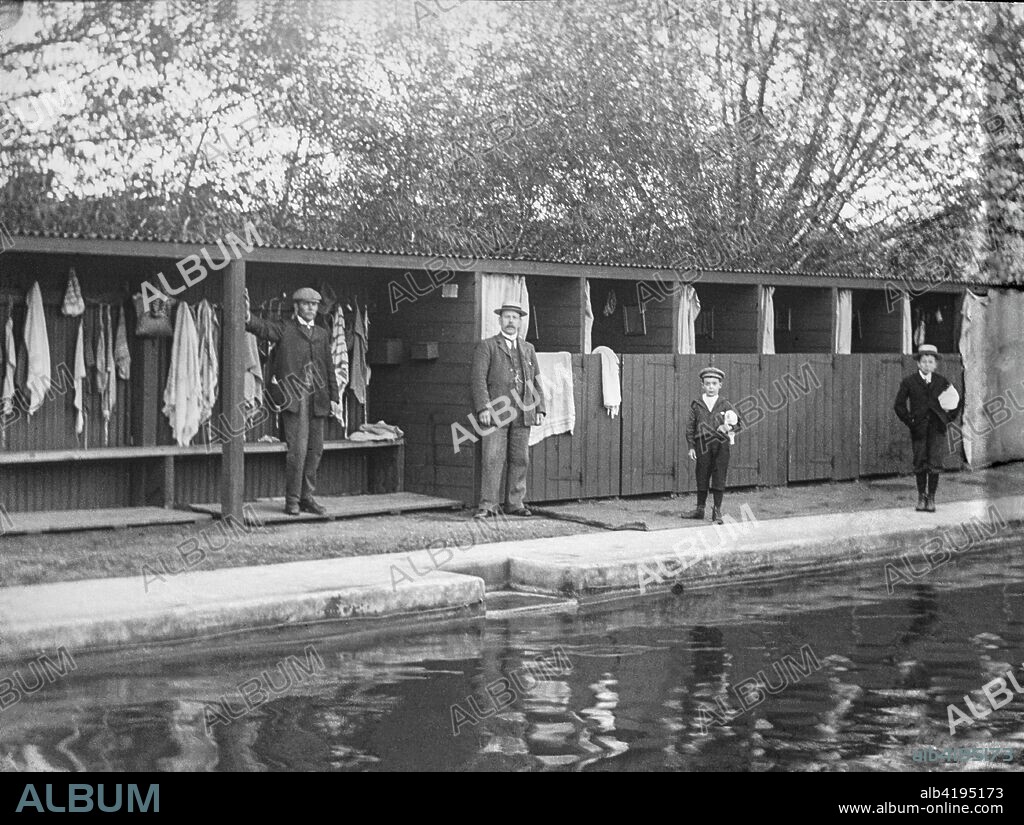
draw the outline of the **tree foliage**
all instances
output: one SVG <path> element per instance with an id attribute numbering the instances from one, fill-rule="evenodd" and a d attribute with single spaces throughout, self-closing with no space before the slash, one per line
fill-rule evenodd
<path id="1" fill-rule="evenodd" d="M 965 3 L 844 3 L 837 0 L 748 0 L 480 3 L 339 4 L 325 1 L 220 0 L 214 3 L 26 3 L 26 15 L 3 39 L 4 154 L 0 172 L 5 223 L 14 228 L 205 240 L 253 219 L 268 242 L 427 253 L 474 236 L 512 239 L 502 253 L 524 258 L 648 264 L 866 271 L 887 267 L 898 249 L 909 267 L 944 244 L 995 236 L 999 250 L 986 265 L 1008 278 L 1021 236 L 1022 20 L 1016 9 Z M 921 235 L 940 215 L 944 232 Z M 43 116 L 25 116 L 33 100 Z"/>

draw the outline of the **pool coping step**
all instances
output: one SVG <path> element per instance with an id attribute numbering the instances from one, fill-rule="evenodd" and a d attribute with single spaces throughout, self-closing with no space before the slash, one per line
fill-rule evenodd
<path id="1" fill-rule="evenodd" d="M 1021 543 L 1024 538 L 1024 496 L 944 503 L 935 514 L 903 509 L 810 516 L 757 521 L 752 512 L 742 513 L 725 524 L 646 532 L 619 531 L 390 554 L 208 570 L 196 569 L 154 581 L 138 576 L 0 588 L 0 661 L 15 661 L 64 647 L 71 653 L 134 649 L 203 642 L 262 630 L 304 629 L 337 634 L 370 626 L 411 633 L 453 620 L 474 622 L 540 611 L 565 612 L 605 597 L 771 580 L 877 562 L 880 582 L 907 567 L 899 558 L 905 555 L 915 576 L 925 567 L 926 552 L 935 560 L 972 537 L 965 551 Z M 487 595 L 509 590 L 546 596 L 531 605 L 487 611 Z"/>

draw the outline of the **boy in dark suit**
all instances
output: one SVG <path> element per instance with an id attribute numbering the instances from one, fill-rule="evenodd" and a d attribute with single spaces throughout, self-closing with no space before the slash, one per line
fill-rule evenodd
<path id="1" fill-rule="evenodd" d="M 712 519 L 716 524 L 722 524 L 722 507 L 733 433 L 739 429 L 739 421 L 733 405 L 719 395 L 724 378 L 724 372 L 714 367 L 708 367 L 699 372 L 704 391 L 701 398 L 692 401 L 685 435 L 689 447 L 688 456 L 691 461 L 696 461 L 697 507 L 687 517 L 704 520 L 709 484 L 714 496 Z"/>
<path id="2" fill-rule="evenodd" d="M 894 404 L 895 413 L 910 430 L 913 450 L 913 463 L 919 496 L 916 511 L 935 512 L 934 500 L 946 450 L 945 434 L 948 422 L 956 416 L 960 400 L 956 398 L 951 410 L 944 408 L 939 396 L 945 393 L 945 397 L 956 394 L 955 388 L 952 393 L 946 392 L 951 385 L 945 377 L 935 372 L 940 357 L 935 345 L 921 344 L 915 356 L 919 369 L 902 380 Z"/>

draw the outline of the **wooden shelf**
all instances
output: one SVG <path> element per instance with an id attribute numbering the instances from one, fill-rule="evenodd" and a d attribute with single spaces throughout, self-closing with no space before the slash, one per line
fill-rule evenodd
<path id="1" fill-rule="evenodd" d="M 222 444 L 214 444 L 208 448 L 203 445 L 181 447 L 174 445 L 61 450 L 6 452 L 0 452 L 0 465 L 47 463 L 75 461 L 130 460 L 150 458 L 192 456 L 220 456 Z M 404 446 L 404 438 L 391 441 L 352 441 L 344 440 L 328 441 L 324 443 L 324 451 L 372 449 Z M 287 449 L 285 442 L 249 442 L 244 445 L 245 454 L 284 453 Z"/>

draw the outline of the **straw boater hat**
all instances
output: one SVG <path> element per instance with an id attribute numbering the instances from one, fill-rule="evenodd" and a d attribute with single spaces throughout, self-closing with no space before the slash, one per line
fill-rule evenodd
<path id="1" fill-rule="evenodd" d="M 500 316 L 504 311 L 513 311 L 518 313 L 522 317 L 528 315 L 528 313 L 519 303 L 511 302 L 507 302 L 499 308 L 494 310 L 494 313 Z"/>
<path id="2" fill-rule="evenodd" d="M 934 345 L 925 344 L 921 344 L 913 357 L 919 361 L 923 355 L 933 355 L 937 360 L 941 360 L 941 356 Z"/>
<path id="3" fill-rule="evenodd" d="M 292 297 L 293 302 L 307 301 L 312 302 L 321 302 L 322 300 L 321 296 L 316 290 L 306 287 L 305 288 L 301 288 L 294 293 Z"/>
<path id="4" fill-rule="evenodd" d="M 700 380 L 703 381 L 705 377 L 712 377 L 717 378 L 720 382 L 724 382 L 725 373 L 720 369 L 710 366 L 701 370 L 699 374 Z"/>

